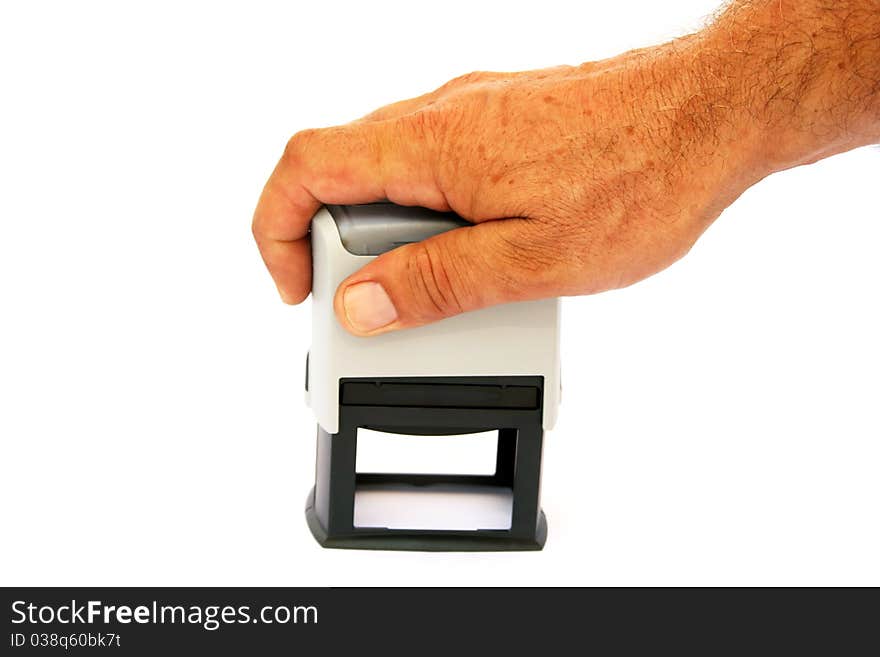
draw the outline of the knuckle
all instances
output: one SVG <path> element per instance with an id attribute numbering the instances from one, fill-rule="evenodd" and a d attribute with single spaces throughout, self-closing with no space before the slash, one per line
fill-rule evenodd
<path id="1" fill-rule="evenodd" d="M 446 130 L 446 112 L 433 108 L 427 108 L 418 111 L 401 119 L 404 132 L 414 137 L 421 143 L 429 145 L 439 144 Z"/>
<path id="2" fill-rule="evenodd" d="M 457 76 L 450 81 L 451 85 L 456 86 L 461 86 L 480 81 L 481 75 L 479 71 L 472 71 L 467 73 Z"/>
<path id="3" fill-rule="evenodd" d="M 473 71 L 455 77 L 450 80 L 441 87 L 440 90 L 451 90 L 477 83 L 479 83 L 489 79 L 490 75 L 488 72 L 482 71 Z"/>
<path id="4" fill-rule="evenodd" d="M 296 164 L 301 163 L 308 150 L 309 145 L 313 143 L 319 131 L 318 129 L 307 129 L 295 133 L 288 141 L 285 147 L 283 158 L 288 164 Z"/>
<path id="5" fill-rule="evenodd" d="M 434 243 L 428 241 L 411 245 L 412 250 L 407 273 L 408 282 L 420 307 L 416 309 L 423 319 L 439 316 L 443 317 L 457 314 L 463 311 L 461 283 L 450 263 L 449 254 L 444 252 Z"/>

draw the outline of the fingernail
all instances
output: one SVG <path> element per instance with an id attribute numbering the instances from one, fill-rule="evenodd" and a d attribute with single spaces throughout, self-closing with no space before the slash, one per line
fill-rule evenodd
<path id="1" fill-rule="evenodd" d="M 375 282 L 362 282 L 348 287 L 343 294 L 343 304 L 346 317 L 351 326 L 360 332 L 367 333 L 388 325 L 398 318 L 397 312 L 390 298 L 382 286 Z"/>

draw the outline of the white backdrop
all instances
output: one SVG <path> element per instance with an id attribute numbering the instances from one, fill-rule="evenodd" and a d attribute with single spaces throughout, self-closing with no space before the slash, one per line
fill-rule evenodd
<path id="1" fill-rule="evenodd" d="M 0 585 L 159 585 L 880 584 L 880 469 L 878 263 L 880 229 L 877 194 L 880 148 L 865 149 L 772 177 L 742 196 L 677 266 L 631 289 L 564 302 L 563 399 L 559 424 L 546 441 L 543 498 L 551 532 L 544 552 L 508 554 L 420 554 L 321 550 L 306 529 L 302 507 L 313 478 L 314 422 L 302 399 L 303 359 L 309 343 L 309 306 L 283 307 L 252 244 L 249 223 L 258 192 L 289 136 L 298 129 L 343 122 L 388 102 L 420 93 L 470 69 L 510 70 L 584 61 L 680 34 L 698 25 L 714 8 L 715 0 L 584 2 L 447 2 L 439 3 L 113 3 L 3 3 L 0 16 Z"/>

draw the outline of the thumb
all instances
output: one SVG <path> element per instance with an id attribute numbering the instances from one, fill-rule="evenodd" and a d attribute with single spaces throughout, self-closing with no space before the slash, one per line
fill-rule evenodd
<path id="1" fill-rule="evenodd" d="M 555 289 L 554 245 L 539 239 L 532 220 L 516 218 L 487 222 L 450 231 L 417 243 L 405 245 L 383 254 L 341 283 L 335 295 L 334 308 L 339 321 L 351 333 L 361 336 L 375 335 L 395 330 L 419 326 L 468 311 L 501 303 L 553 296 Z"/>

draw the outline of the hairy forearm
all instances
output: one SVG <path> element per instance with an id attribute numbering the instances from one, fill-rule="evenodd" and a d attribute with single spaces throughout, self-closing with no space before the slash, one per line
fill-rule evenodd
<path id="1" fill-rule="evenodd" d="M 764 173 L 801 164 L 863 145 L 880 142 L 880 0 L 740 0 L 730 4 L 711 26 L 695 38 L 700 44 L 693 49 L 697 69 L 703 76 L 706 93 L 726 96 L 735 119 L 753 137 L 754 157 Z"/>

